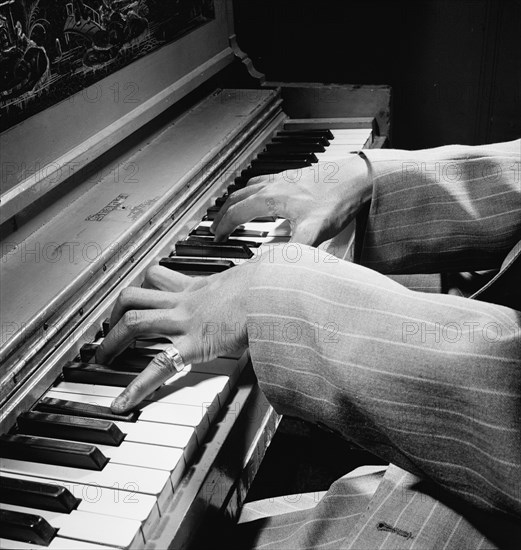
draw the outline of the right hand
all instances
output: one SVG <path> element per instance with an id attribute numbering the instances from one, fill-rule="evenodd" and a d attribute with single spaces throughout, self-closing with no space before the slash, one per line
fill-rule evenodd
<path id="1" fill-rule="evenodd" d="M 111 315 L 111 330 L 96 351 L 95 363 L 108 364 L 136 339 L 155 337 L 168 338 L 177 349 L 186 364 L 209 361 L 227 352 L 241 349 L 247 345 L 247 304 L 251 280 L 258 268 L 258 262 L 247 262 L 241 266 L 212 276 L 192 278 L 156 265 L 150 269 L 146 278 L 146 288 L 128 287 L 120 293 Z M 177 372 L 165 351 L 157 354 L 149 364 L 112 403 L 113 413 L 125 413 L 132 409 Z"/>
<path id="2" fill-rule="evenodd" d="M 292 241 L 315 246 L 335 236 L 351 222 L 364 204 L 371 198 L 372 186 L 365 161 L 357 155 L 352 154 L 343 159 L 320 163 L 303 169 L 287 171 L 279 174 L 255 177 L 251 179 L 246 187 L 233 193 L 220 210 L 212 226 L 216 241 L 225 240 L 236 227 L 259 216 L 276 216 L 289 220 L 292 231 Z"/>

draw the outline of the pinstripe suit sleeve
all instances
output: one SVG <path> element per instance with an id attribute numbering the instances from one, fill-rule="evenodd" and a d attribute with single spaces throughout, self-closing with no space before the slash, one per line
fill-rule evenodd
<path id="1" fill-rule="evenodd" d="M 373 181 L 373 195 L 362 247 L 361 263 L 382 273 L 425 273 L 455 270 L 462 271 L 498 268 L 509 251 L 521 237 L 521 139 L 516 141 L 476 147 L 456 145 L 418 151 L 386 150 L 365 150 L 360 154 L 366 158 Z"/>
<path id="2" fill-rule="evenodd" d="M 253 278 L 248 305 L 248 337 L 253 363 L 261 388 L 277 411 L 324 425 L 410 472 L 432 480 L 440 487 L 484 510 L 520 515 L 521 443 L 521 314 L 507 308 L 454 296 L 425 294 L 411 291 L 375 271 L 325 255 L 316 249 L 302 246 L 297 257 L 294 243 L 289 251 L 283 247 L 262 258 Z"/>

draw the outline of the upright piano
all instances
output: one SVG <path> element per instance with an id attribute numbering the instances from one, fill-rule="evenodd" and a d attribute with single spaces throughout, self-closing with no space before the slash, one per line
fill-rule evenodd
<path id="1" fill-rule="evenodd" d="M 82 91 L 1 133 L 2 177 L 1 216 L 1 307 L 0 548 L 187 548 L 212 518 L 235 519 L 280 419 L 258 389 L 246 349 L 204 364 L 189 366 L 152 395 L 139 410 L 120 418 L 110 413 L 109 403 L 166 343 L 160 339 L 137 342 L 107 368 L 93 364 L 94 351 L 109 329 L 106 320 L 120 291 L 130 285 L 141 285 L 149 267 L 159 264 L 190 275 L 208 275 L 239 265 L 267 247 L 286 243 L 291 235 L 286 220 L 261 217 L 237 229 L 226 244 L 214 245 L 208 226 L 228 196 L 256 175 L 308 167 L 334 174 L 336 159 L 364 147 L 383 147 L 389 130 L 390 90 L 386 87 L 267 82 L 237 45 L 230 1 L 215 0 L 215 19 L 96 83 L 94 90 Z M 355 223 L 334 239 L 321 245 L 328 252 L 349 260 L 353 258 Z M 114 83 L 122 90 L 131 82 L 133 93 L 115 100 Z"/>

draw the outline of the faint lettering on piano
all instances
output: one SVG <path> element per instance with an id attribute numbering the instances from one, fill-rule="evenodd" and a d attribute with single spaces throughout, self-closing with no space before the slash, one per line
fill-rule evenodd
<path id="1" fill-rule="evenodd" d="M 137 220 L 148 208 L 158 201 L 160 197 L 156 195 L 156 197 L 149 199 L 135 206 L 131 207 L 128 213 L 128 217 L 133 221 Z"/>
<path id="2" fill-rule="evenodd" d="M 126 194 L 120 194 L 111 201 L 104 207 L 98 212 L 87 217 L 85 221 L 101 221 L 109 214 L 115 210 L 121 207 L 126 200 L 130 196 Z"/>

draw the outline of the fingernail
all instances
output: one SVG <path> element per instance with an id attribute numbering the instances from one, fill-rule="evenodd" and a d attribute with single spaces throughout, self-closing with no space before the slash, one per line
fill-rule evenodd
<path id="1" fill-rule="evenodd" d="M 116 398 L 115 398 L 111 405 L 111 410 L 116 413 L 121 413 L 126 411 L 127 405 L 128 400 L 126 398 L 122 397 L 118 397 Z"/>

